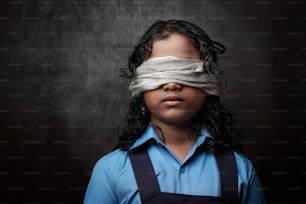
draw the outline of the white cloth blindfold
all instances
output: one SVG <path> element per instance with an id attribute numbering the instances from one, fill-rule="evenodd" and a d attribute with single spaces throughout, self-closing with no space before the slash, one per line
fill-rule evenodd
<path id="1" fill-rule="evenodd" d="M 132 96 L 136 96 L 140 93 L 151 90 L 153 90 L 165 84 L 172 82 L 192 87 L 200 88 L 205 92 L 210 95 L 219 95 L 219 81 L 217 77 L 217 69 L 214 63 L 195 59 L 183 58 L 179 58 L 172 56 L 167 56 L 165 57 L 158 57 L 150 58 L 146 60 L 136 69 L 136 73 L 134 79 L 130 83 L 129 89 Z"/>

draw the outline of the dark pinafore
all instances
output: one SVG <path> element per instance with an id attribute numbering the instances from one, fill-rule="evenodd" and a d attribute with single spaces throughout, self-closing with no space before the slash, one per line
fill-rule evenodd
<path id="1" fill-rule="evenodd" d="M 220 174 L 221 188 L 221 197 L 205 196 L 198 196 L 181 194 L 169 193 L 161 192 L 159 186 L 153 167 L 148 154 L 146 148 L 142 148 L 136 151 L 129 152 L 129 156 L 132 164 L 133 170 L 135 175 L 142 204 L 213 204 L 234 203 L 238 203 L 237 198 L 238 200 L 238 182 L 237 169 L 234 155 L 232 150 L 226 150 L 214 153 L 217 163 Z"/>

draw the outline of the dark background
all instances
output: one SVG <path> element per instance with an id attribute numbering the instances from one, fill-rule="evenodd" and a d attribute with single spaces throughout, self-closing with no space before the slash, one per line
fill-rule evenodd
<path id="1" fill-rule="evenodd" d="M 113 148 L 125 115 L 129 98 L 126 81 L 120 78 L 120 68 L 126 67 L 128 55 L 144 31 L 157 19 L 169 19 L 173 18 L 191 21 L 199 25 L 214 39 L 226 45 L 227 53 L 219 58 L 220 69 L 224 70 L 228 85 L 223 91 L 222 101 L 236 114 L 235 119 L 243 134 L 244 153 L 253 163 L 262 181 L 267 198 L 270 203 L 306 203 L 305 194 L 306 96 L 306 1 L 268 1 L 264 0 L 232 1 L 195 0 L 191 1 L 175 0 L 168 1 L 160 0 L 150 1 L 134 0 L 130 1 L 118 0 L 13 0 L 0 3 L 0 27 L 1 31 L 0 58 L 0 152 L 0 203 L 81 203 L 94 163 L 103 155 Z"/>

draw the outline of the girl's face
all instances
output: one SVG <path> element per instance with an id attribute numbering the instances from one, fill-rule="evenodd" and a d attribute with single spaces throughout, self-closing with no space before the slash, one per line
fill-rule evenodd
<path id="1" fill-rule="evenodd" d="M 168 83 L 154 90 L 146 91 L 144 94 L 144 100 L 151 114 L 151 122 L 154 124 L 158 124 L 162 123 L 170 125 L 182 125 L 184 126 L 192 124 L 195 117 L 203 105 L 206 95 L 201 89 L 187 86 L 176 83 Z M 150 57 L 156 57 L 173 56 L 181 58 L 185 58 L 200 59 L 200 53 L 184 35 L 177 33 L 172 33 L 168 38 L 154 41 L 152 45 L 152 49 Z"/>

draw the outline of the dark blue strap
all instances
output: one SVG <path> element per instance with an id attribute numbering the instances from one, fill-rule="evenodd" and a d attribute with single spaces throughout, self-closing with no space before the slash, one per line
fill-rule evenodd
<path id="1" fill-rule="evenodd" d="M 137 182 L 139 192 L 143 191 L 160 192 L 159 184 L 158 183 L 152 164 L 148 154 L 146 150 L 142 149 L 134 152 L 129 152 L 129 156 L 131 161 L 135 177 Z"/>
<path id="2" fill-rule="evenodd" d="M 238 175 L 235 157 L 234 156 L 234 152 L 231 150 L 224 150 L 222 151 L 218 151 L 214 153 L 216 158 L 217 164 L 219 169 L 221 185 L 221 193 L 222 197 L 226 199 L 235 201 L 238 200 Z"/>

